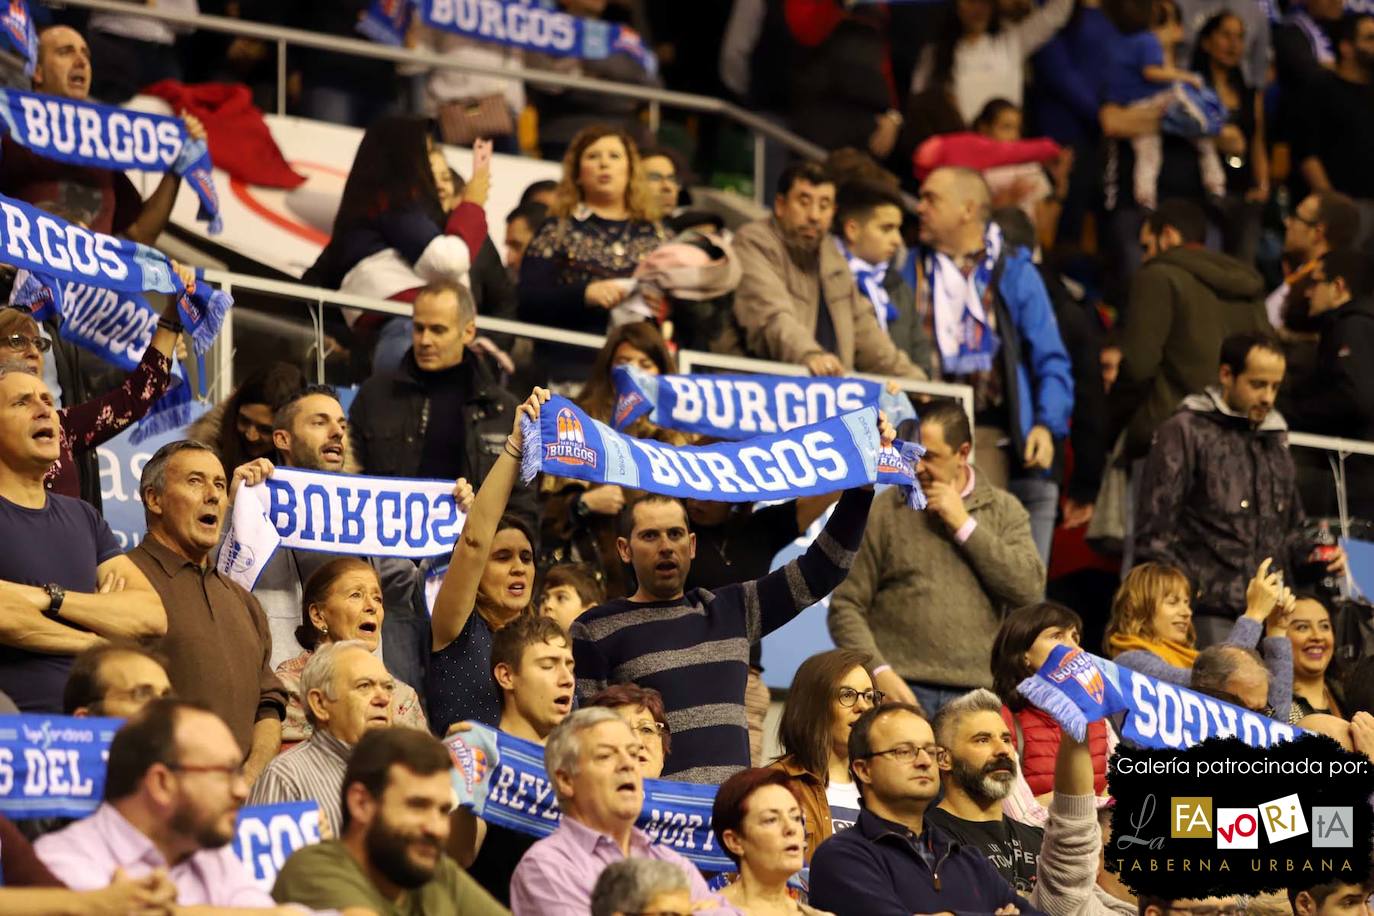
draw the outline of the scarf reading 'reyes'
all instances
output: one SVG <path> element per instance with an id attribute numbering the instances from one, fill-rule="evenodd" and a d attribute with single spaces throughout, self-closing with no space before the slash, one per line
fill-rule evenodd
<path id="1" fill-rule="evenodd" d="M 1265 747 L 1294 738 L 1300 729 L 1187 688 L 1151 677 L 1070 646 L 1056 646 L 1038 671 L 1020 683 L 1017 689 L 1030 703 L 1049 714 L 1069 734 L 1083 742 L 1088 724 L 1124 711 L 1122 739 L 1136 747 L 1185 749 L 1212 737 L 1236 737 L 1252 747 Z"/>
<path id="2" fill-rule="evenodd" d="M 627 27 L 595 19 L 575 16 L 560 10 L 552 0 L 375 0 L 356 26 L 359 32 L 376 41 L 397 46 L 403 45 L 413 13 L 417 8 L 424 26 L 485 42 L 494 43 L 555 57 L 600 60 L 619 54 L 630 56 L 650 75 L 657 74 L 658 60 L 635 31 Z M 490 15 L 494 8 L 500 15 Z"/>
<path id="3" fill-rule="evenodd" d="M 206 141 L 190 138 L 181 120 L 167 116 L 12 89 L 0 89 L 0 120 L 11 139 L 42 157 L 73 165 L 121 171 L 132 169 L 175 173 L 187 181 L 200 200 L 199 219 L 209 221 L 209 233 L 216 234 L 222 230 L 218 198 L 213 179 L 213 168 Z"/>
<path id="4" fill-rule="evenodd" d="M 617 397 L 612 426 L 621 433 L 642 416 L 658 427 L 734 441 L 809 426 L 845 413 L 877 406 L 895 427 L 917 415 L 905 393 L 889 393 L 883 384 L 868 380 L 755 375 L 651 375 L 629 366 L 619 366 L 611 371 Z"/>
<path id="5" fill-rule="evenodd" d="M 566 398 L 555 396 L 542 406 L 539 423 L 523 420 L 522 480 L 528 483 L 540 472 L 597 484 L 611 484 L 684 498 L 739 502 L 818 495 L 875 483 L 901 485 L 911 508 L 924 508 L 926 501 L 915 476 L 915 462 L 924 451 L 916 443 L 895 442 L 889 448 L 880 448 L 876 408 L 868 407 L 790 431 L 733 442 L 694 447 L 677 447 L 625 435 L 592 418 Z"/>
<path id="6" fill-rule="evenodd" d="M 983 298 L 989 294 L 996 265 L 1002 251 L 1002 233 L 997 224 L 990 222 L 985 234 L 985 246 L 979 261 L 968 275 L 946 254 L 929 249 L 925 258 L 926 275 L 931 286 L 932 319 L 943 372 L 958 376 L 989 371 L 1000 346 L 1000 339 L 991 326 Z"/>
<path id="7" fill-rule="evenodd" d="M 280 467 L 264 483 L 242 488 L 234 500 L 230 526 L 218 555 L 217 570 L 250 591 L 279 546 L 346 555 L 427 558 L 450 553 L 467 519 L 453 498 L 453 482 L 362 476 Z"/>
<path id="8" fill-rule="evenodd" d="M 836 237 L 835 242 L 841 253 L 845 258 L 858 287 L 874 308 L 879 325 L 885 330 L 898 319 L 898 312 L 883 284 L 888 270 L 888 263 L 873 264 L 854 255 L 842 239 Z"/>

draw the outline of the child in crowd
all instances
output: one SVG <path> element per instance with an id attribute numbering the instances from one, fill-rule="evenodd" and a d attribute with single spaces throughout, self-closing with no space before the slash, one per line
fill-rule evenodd
<path id="1" fill-rule="evenodd" d="M 1159 563 L 1145 563 L 1133 568 L 1123 581 L 1114 598 L 1105 638 L 1107 654 L 1120 665 L 1161 680 L 1187 686 L 1198 654 L 1190 604 L 1190 585 L 1187 577 L 1179 568 Z M 1247 587 L 1245 612 L 1236 622 L 1225 644 L 1250 649 L 1260 646 L 1270 677 L 1270 697 L 1274 697 L 1281 681 L 1284 712 L 1292 701 L 1288 694 L 1292 676 L 1291 646 L 1287 636 L 1287 625 L 1296 599 L 1283 584 L 1280 571 L 1269 572 L 1271 560 L 1265 559 Z"/>
<path id="2" fill-rule="evenodd" d="M 552 566 L 545 575 L 542 594 L 538 607 L 540 614 L 555 618 L 566 631 L 581 614 L 605 602 L 605 592 L 601 583 L 586 565 L 575 563 L 564 563 Z"/>
<path id="3" fill-rule="evenodd" d="M 1173 65 L 1175 53 L 1184 36 L 1179 8 L 1174 0 L 1150 0 L 1146 2 L 1123 2 L 1116 6 L 1116 23 L 1123 35 L 1110 59 L 1107 77 L 1107 100 L 1118 105 L 1164 108 L 1171 104 L 1187 104 L 1178 84 L 1202 89 L 1202 76 Z M 1136 204 L 1151 211 L 1157 204 L 1157 185 L 1163 158 L 1161 133 L 1137 136 L 1131 140 L 1134 157 L 1133 186 Z M 1209 194 L 1218 197 L 1225 195 L 1225 174 L 1212 136 L 1200 136 L 1195 139 L 1203 185 Z"/>

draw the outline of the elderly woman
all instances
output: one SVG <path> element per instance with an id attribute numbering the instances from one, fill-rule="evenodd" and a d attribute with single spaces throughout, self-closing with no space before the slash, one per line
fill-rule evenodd
<path id="1" fill-rule="evenodd" d="M 609 708 L 620 715 L 638 736 L 642 746 L 640 761 L 642 774 L 646 778 L 660 779 L 667 754 L 670 750 L 671 736 L 661 695 L 656 689 L 642 687 L 631 682 L 611 685 L 593 697 L 585 706 Z"/>
<path id="2" fill-rule="evenodd" d="M 300 687 L 301 674 L 317 649 L 323 645 L 356 639 L 375 653 L 379 645 L 384 611 L 381 585 L 375 570 L 367 561 L 353 557 L 340 557 L 324 564 L 310 576 L 304 588 L 302 625 L 296 631 L 297 640 L 306 651 L 281 663 L 275 672 L 288 690 L 289 698 L 282 734 L 283 746 L 309 739 L 313 729 L 306 718 Z M 413 686 L 397 681 L 391 708 L 393 724 L 429 730 L 423 706 Z"/>
<path id="3" fill-rule="evenodd" d="M 739 878 L 720 892 L 730 907 L 725 911 L 747 916 L 773 916 L 777 914 L 803 914 L 811 916 L 823 913 L 792 898 L 787 881 L 802 868 L 806 836 L 801 804 L 791 788 L 791 781 L 787 774 L 776 769 L 755 768 L 741 771 L 725 781 L 718 790 L 712 810 L 712 829 L 721 847 L 738 866 Z"/>
<path id="4" fill-rule="evenodd" d="M 590 910 L 591 916 L 633 916 L 652 913 L 690 913 L 693 909 L 688 881 L 682 869 L 672 862 L 639 858 L 628 858 L 610 864 L 601 873 L 592 891 Z"/>

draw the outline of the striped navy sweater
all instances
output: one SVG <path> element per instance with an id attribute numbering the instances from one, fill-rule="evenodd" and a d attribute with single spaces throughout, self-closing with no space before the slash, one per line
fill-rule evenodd
<path id="1" fill-rule="evenodd" d="M 751 763 L 744 702 L 750 643 L 777 629 L 833 590 L 845 578 L 861 541 L 873 494 L 869 489 L 855 489 L 843 494 L 823 531 L 803 555 L 759 579 L 711 590 L 691 589 L 680 599 L 664 602 L 613 601 L 584 613 L 571 625 L 579 701 L 585 701 L 610 683 L 629 682 L 656 689 L 662 694 L 671 731 L 671 750 L 662 776 L 680 781 L 717 784 Z"/>

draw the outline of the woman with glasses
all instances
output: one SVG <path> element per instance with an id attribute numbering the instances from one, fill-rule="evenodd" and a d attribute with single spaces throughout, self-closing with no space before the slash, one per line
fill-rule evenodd
<path id="1" fill-rule="evenodd" d="M 59 458 L 45 475 L 45 486 L 53 492 L 76 498 L 84 498 L 99 508 L 99 475 L 94 459 L 95 449 L 144 417 L 170 387 L 172 362 L 182 325 L 175 300 L 171 300 L 163 312 L 142 359 L 117 388 L 85 401 L 83 391 L 63 389 L 59 395 L 64 406 L 58 411 L 61 438 Z M 28 309 L 23 308 L 0 308 L 0 362 L 17 362 L 52 384 L 60 371 L 75 389 L 79 372 L 67 368 L 74 358 L 71 351 L 57 353 L 56 366 L 45 365 L 52 341 L 43 335 Z M 189 292 L 195 288 L 194 270 L 171 262 Z"/>
<path id="2" fill-rule="evenodd" d="M 770 768 L 755 768 L 741 771 L 727 779 L 717 791 L 712 810 L 712 829 L 721 848 L 738 866 L 738 878 L 720 892 L 729 906 L 725 911 L 743 916 L 812 916 L 821 912 L 794 899 L 788 887 L 788 880 L 802 868 L 805 839 L 805 828 L 801 801 L 795 792 L 794 783 L 785 772 Z"/>
<path id="3" fill-rule="evenodd" d="M 666 756 L 670 749 L 671 736 L 661 695 L 656 689 L 642 687 L 632 683 L 610 685 L 585 704 L 589 707 L 606 707 L 617 713 L 627 723 L 640 739 L 642 749 L 640 757 L 642 777 L 656 779 L 661 776 Z"/>
<path id="4" fill-rule="evenodd" d="M 805 815 L 805 860 L 808 864 L 817 846 L 835 832 L 852 826 L 860 811 L 859 794 L 849 769 L 848 742 L 851 725 L 866 711 L 881 703 L 884 695 L 875 690 L 868 668 L 868 656 L 852 650 L 835 649 L 810 657 L 799 666 L 784 704 L 779 727 L 779 742 L 785 754 L 770 766 L 786 774 Z"/>

